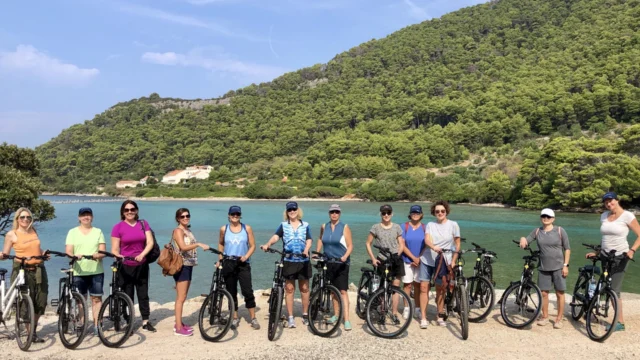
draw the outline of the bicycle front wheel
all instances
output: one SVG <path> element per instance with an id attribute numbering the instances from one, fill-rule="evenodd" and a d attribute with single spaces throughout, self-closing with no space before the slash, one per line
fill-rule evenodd
<path id="1" fill-rule="evenodd" d="M 337 288 L 331 285 L 327 285 L 323 288 L 320 288 L 315 292 L 311 294 L 309 310 L 309 325 L 312 332 L 321 337 L 329 337 L 338 329 L 343 317 L 343 304 L 340 292 Z"/>
<path id="2" fill-rule="evenodd" d="M 587 288 L 589 279 L 587 275 L 583 273 L 579 277 L 576 283 L 573 294 L 572 301 L 570 305 L 572 318 L 577 321 L 581 318 L 585 311 L 588 304 L 585 304 L 587 298 L 588 292 Z"/>
<path id="3" fill-rule="evenodd" d="M 86 331 L 88 319 L 88 309 L 84 297 L 79 293 L 74 290 L 71 294 L 71 298 L 63 297 L 59 306 L 61 306 L 58 321 L 58 331 L 62 344 L 69 349 L 75 349 L 83 340 L 86 334 Z"/>
<path id="4" fill-rule="evenodd" d="M 586 328 L 589 338 L 595 341 L 602 342 L 606 340 L 612 333 L 617 325 L 618 313 L 618 298 L 615 292 L 610 289 L 605 289 L 598 294 L 591 301 L 587 310 Z"/>
<path id="5" fill-rule="evenodd" d="M 269 309 L 268 332 L 268 338 L 271 342 L 274 340 L 277 330 L 278 325 L 280 322 L 280 316 L 282 309 L 283 295 L 284 289 L 279 286 L 272 289 L 269 299 Z"/>
<path id="6" fill-rule="evenodd" d="M 357 315 L 360 319 L 365 320 L 366 316 L 365 310 L 367 301 L 370 295 L 371 283 L 371 273 L 365 271 L 361 276 L 357 292 L 356 306 L 355 310 Z"/>
<path id="7" fill-rule="evenodd" d="M 468 286 L 467 288 L 468 294 L 468 305 L 469 309 L 468 320 L 471 322 L 478 322 L 484 320 L 492 311 L 495 301 L 495 291 L 490 281 L 484 277 L 480 276 L 469 277 L 467 282 Z"/>
<path id="8" fill-rule="evenodd" d="M 468 320 L 469 312 L 469 300 L 468 293 L 466 289 L 465 285 L 459 285 L 457 289 L 458 312 L 457 311 L 460 322 L 461 328 L 461 335 L 463 340 L 467 340 L 469 335 L 469 318 Z"/>
<path id="9" fill-rule="evenodd" d="M 234 301 L 230 293 L 225 289 L 217 289 L 205 299 L 200 309 L 198 320 L 199 329 L 203 339 L 213 342 L 218 341 L 224 337 L 230 328 L 235 310 L 235 306 Z"/>
<path id="10" fill-rule="evenodd" d="M 531 282 L 527 282 L 521 285 L 521 282 L 516 282 L 507 288 L 503 296 L 501 306 L 501 314 L 502 318 L 509 327 L 516 328 L 523 328 L 531 324 L 539 315 L 541 308 L 541 301 L 542 297 L 541 292 L 538 286 Z"/>
<path id="11" fill-rule="evenodd" d="M 115 348 L 123 345 L 133 332 L 133 322 L 135 319 L 135 312 L 133 303 L 131 299 L 127 294 L 120 292 L 116 292 L 108 297 L 103 303 L 98 314 L 98 334 L 103 344 L 108 347 Z"/>
<path id="12" fill-rule="evenodd" d="M 35 332 L 34 309 L 32 299 L 25 293 L 19 292 L 16 300 L 15 301 L 15 313 L 16 317 L 15 322 L 15 326 L 16 340 L 20 349 L 24 351 L 28 350 L 32 343 Z"/>
<path id="13" fill-rule="evenodd" d="M 382 288 L 372 294 L 367 302 L 366 309 L 366 321 L 368 326 L 375 335 L 385 338 L 395 338 L 404 332 L 408 327 L 412 319 L 410 315 L 406 320 L 401 314 L 408 303 L 409 308 L 409 313 L 413 314 L 414 310 L 414 306 L 408 295 L 403 291 L 396 287 L 390 287 L 386 289 Z M 395 303 L 397 308 L 393 309 Z"/>

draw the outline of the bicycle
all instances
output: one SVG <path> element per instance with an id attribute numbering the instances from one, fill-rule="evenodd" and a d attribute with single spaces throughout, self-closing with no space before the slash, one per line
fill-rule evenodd
<path id="1" fill-rule="evenodd" d="M 491 263 L 496 256 L 495 252 L 489 251 L 475 243 L 471 243 L 475 248 L 465 251 L 477 254 L 474 269 L 474 276 L 467 278 L 467 286 L 469 301 L 469 311 L 468 320 L 471 322 L 478 322 L 486 318 L 491 312 L 495 303 L 495 295 L 494 282 L 492 278 L 493 274 Z"/>
<path id="2" fill-rule="evenodd" d="M 219 251 L 210 247 L 207 251 L 219 255 L 223 255 L 223 258 L 219 262 L 213 274 L 211 286 L 209 293 L 201 295 L 206 297 L 199 311 L 198 320 L 199 329 L 202 337 L 205 341 L 215 342 L 223 338 L 229 330 L 231 326 L 235 309 L 235 304 L 231 295 L 226 288 L 222 274 L 223 265 L 226 260 L 237 260 L 239 257 L 224 255 Z"/>
<path id="3" fill-rule="evenodd" d="M 81 258 L 93 260 L 92 255 L 86 255 L 78 257 L 69 255 L 62 252 L 47 250 L 47 253 L 52 254 L 58 257 L 69 257 L 69 268 L 64 268 L 60 270 L 67 275 L 59 280 L 59 298 L 51 300 L 51 306 L 57 308 L 56 312 L 58 315 L 58 331 L 62 344 L 69 349 L 75 349 L 85 338 L 88 320 L 88 308 L 84 296 L 78 292 L 74 282 L 74 273 L 73 268 L 76 261 Z"/>
<path id="4" fill-rule="evenodd" d="M 123 260 L 136 260 L 132 257 L 118 257 L 111 253 L 104 251 L 97 252 L 108 257 L 114 258 L 114 262 L 111 266 L 112 274 L 112 279 L 109 285 L 109 295 L 103 303 L 98 314 L 98 334 L 103 344 L 108 347 L 113 348 L 121 346 L 131 335 L 133 331 L 133 322 L 135 318 L 135 311 L 132 299 L 123 291 L 118 281 L 117 272 L 121 270 Z"/>
<path id="5" fill-rule="evenodd" d="M 458 258 L 456 264 L 452 268 L 454 278 L 452 280 L 445 288 L 445 297 L 444 301 L 445 311 L 443 318 L 445 320 L 454 313 L 457 314 L 461 328 L 461 336 L 463 340 L 467 340 L 469 335 L 469 296 L 466 288 L 467 284 L 467 280 L 464 276 L 463 271 L 463 267 L 465 263 L 462 256 L 466 251 L 462 250 L 457 252 L 458 254 Z M 451 249 L 442 249 L 443 253 L 449 252 L 456 253 L 456 251 Z"/>
<path id="6" fill-rule="evenodd" d="M 327 277 L 327 263 L 342 263 L 339 258 L 330 258 L 322 253 L 312 251 L 312 254 L 316 256 L 317 262 L 314 266 L 318 271 L 313 275 L 312 282 L 312 289 L 310 297 L 309 314 L 309 326 L 312 332 L 317 335 L 323 337 L 329 337 L 338 329 L 343 317 L 343 304 L 340 291 L 334 286 L 330 282 Z"/>
<path id="7" fill-rule="evenodd" d="M 368 259 L 366 263 L 373 266 L 372 268 L 361 267 L 362 274 L 359 283 L 357 291 L 356 307 L 355 310 L 358 317 L 364 321 L 366 318 L 366 304 L 371 294 L 378 290 L 381 284 L 385 281 L 384 277 L 381 277 L 378 273 L 377 267 L 373 265 L 372 259 Z"/>
<path id="8" fill-rule="evenodd" d="M 529 325 L 538 317 L 541 310 L 541 301 L 542 297 L 540 289 L 535 283 L 533 279 L 533 272 L 537 265 L 540 254 L 539 250 L 533 251 L 529 245 L 523 250 L 528 250 L 531 255 L 523 256 L 524 266 L 520 281 L 515 282 L 511 282 L 509 287 L 505 291 L 499 301 L 502 318 L 509 327 L 521 329 Z M 516 244 L 519 246 L 519 241 L 512 240 Z"/>
<path id="9" fill-rule="evenodd" d="M 4 255 L 4 259 L 15 260 L 20 260 L 20 266 L 18 274 L 7 290 L 5 282 L 6 269 L 0 268 L 0 322 L 6 326 L 6 321 L 10 320 L 12 313 L 16 313 L 15 330 L 16 340 L 20 349 L 26 352 L 31 345 L 35 334 L 35 319 L 34 308 L 32 300 L 29 295 L 29 291 L 26 285 L 25 273 L 25 262 L 33 259 L 46 260 L 47 256 L 18 257 L 11 255 Z"/>
<path id="10" fill-rule="evenodd" d="M 393 304 L 397 304 L 397 311 L 401 313 L 403 309 L 399 308 L 409 305 L 410 314 L 414 314 L 414 305 L 408 295 L 399 286 L 390 285 L 394 279 L 388 275 L 391 264 L 390 260 L 393 255 L 388 248 L 373 245 L 387 260 L 381 261 L 385 280 L 382 282 L 377 290 L 371 294 L 366 303 L 365 312 L 367 325 L 375 335 L 385 338 L 395 338 L 404 332 L 408 327 L 411 321 L 411 317 L 406 319 L 393 313 Z M 387 325 L 391 325 L 393 330 L 387 333 Z M 387 324 L 387 318 L 391 321 Z"/>
<path id="11" fill-rule="evenodd" d="M 574 291 L 573 300 L 571 304 L 572 310 L 572 317 L 577 321 L 583 314 L 586 320 L 586 328 L 589 338 L 595 341 L 602 342 L 606 340 L 613 332 L 617 323 L 618 317 L 618 297 L 611 287 L 611 275 L 616 251 L 612 249 L 609 253 L 603 252 L 599 245 L 594 245 L 582 244 L 586 247 L 596 251 L 600 255 L 591 258 L 593 265 L 587 265 L 580 269 L 580 274 Z M 596 273 L 600 275 L 597 283 L 593 282 L 593 278 Z M 602 272 L 595 264 L 599 260 L 602 264 Z M 576 307 L 579 307 L 578 313 L 574 313 Z M 574 304 L 577 299 L 581 304 Z M 586 304 L 587 310 L 583 311 Z"/>
<path id="12" fill-rule="evenodd" d="M 282 311 L 282 305 L 284 293 L 284 279 L 282 275 L 285 257 L 291 254 L 287 252 L 269 248 L 264 251 L 281 255 L 281 259 L 275 262 L 275 266 L 273 282 L 268 302 L 269 306 L 268 334 L 268 338 L 271 342 L 274 340 L 278 325 L 284 321 L 281 317 Z"/>

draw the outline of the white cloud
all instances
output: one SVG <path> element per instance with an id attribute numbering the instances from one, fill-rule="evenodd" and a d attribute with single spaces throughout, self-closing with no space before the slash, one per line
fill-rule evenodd
<path id="1" fill-rule="evenodd" d="M 405 4 L 409 7 L 409 14 L 413 17 L 420 20 L 425 20 L 430 18 L 430 17 L 426 10 L 422 8 L 416 4 L 411 0 L 403 0 Z"/>
<path id="2" fill-rule="evenodd" d="M 15 52 L 0 52 L 0 72 L 21 73 L 26 73 L 44 80 L 53 84 L 64 85 L 73 85 L 80 86 L 85 85 L 99 74 L 99 70 L 94 68 L 89 68 L 85 69 L 73 64 L 65 63 L 42 52 L 30 45 L 18 45 Z"/>
<path id="3" fill-rule="evenodd" d="M 238 75 L 252 81 L 268 81 L 286 72 L 286 69 L 277 67 L 252 63 L 244 62 L 234 59 L 224 52 L 217 51 L 211 55 L 211 51 L 201 48 L 197 48 L 184 54 L 172 52 L 166 52 L 162 53 L 154 52 L 147 52 L 142 55 L 141 60 L 148 63 L 170 66 L 195 67 L 201 68 L 224 75 L 228 74 L 233 75 Z"/>

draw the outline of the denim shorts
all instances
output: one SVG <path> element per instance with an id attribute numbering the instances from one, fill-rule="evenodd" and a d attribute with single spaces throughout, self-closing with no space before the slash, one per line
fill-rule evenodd
<path id="1" fill-rule="evenodd" d="M 421 260 L 420 264 L 419 277 L 419 281 L 422 282 L 430 282 L 436 271 L 436 267 L 427 265 L 423 262 Z M 441 280 L 436 279 L 437 284 L 441 284 Z"/>
<path id="2" fill-rule="evenodd" d="M 89 295 L 98 297 L 103 295 L 104 274 L 103 273 L 99 274 L 80 276 L 74 276 L 74 284 L 79 292 L 83 295 L 86 295 L 88 290 Z"/>

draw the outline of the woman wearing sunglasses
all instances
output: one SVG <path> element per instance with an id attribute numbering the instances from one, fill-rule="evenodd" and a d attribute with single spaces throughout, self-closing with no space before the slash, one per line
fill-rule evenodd
<path id="1" fill-rule="evenodd" d="M 178 225 L 173 231 L 172 238 L 183 261 L 183 265 L 180 271 L 176 272 L 173 276 L 176 284 L 176 299 L 174 307 L 175 311 L 175 315 L 174 334 L 178 336 L 191 336 L 193 333 L 193 328 L 182 323 L 182 316 L 184 303 L 186 299 L 192 278 L 193 267 L 197 265 L 197 254 L 196 249 L 199 247 L 205 250 L 210 249 L 208 245 L 197 242 L 195 237 L 190 229 L 190 211 L 185 208 L 181 208 L 176 211 L 175 218 Z"/>
<path id="2" fill-rule="evenodd" d="M 284 246 L 284 250 L 293 254 L 285 258 L 282 273 L 286 281 L 285 289 L 286 293 L 286 305 L 289 316 L 288 321 L 288 328 L 296 328 L 293 312 L 295 285 L 295 281 L 298 280 L 298 284 L 302 299 L 303 315 L 303 325 L 308 325 L 308 317 L 307 313 L 309 304 L 309 279 L 312 275 L 311 267 L 308 254 L 312 244 L 312 239 L 311 232 L 308 222 L 302 222 L 303 212 L 296 202 L 288 202 L 283 217 L 285 221 L 281 223 L 275 233 L 266 244 L 260 247 L 265 251 L 280 239 L 282 239 Z"/>
<path id="3" fill-rule="evenodd" d="M 11 230 L 5 236 L 5 240 L 3 250 L 0 254 L 0 259 L 3 259 L 5 254 L 9 255 L 12 247 L 17 257 L 27 257 L 44 255 L 38 235 L 33 226 L 34 221 L 33 216 L 30 210 L 26 208 L 19 208 L 15 213 Z M 36 330 L 39 317 L 43 315 L 47 304 L 48 290 L 48 276 L 42 260 L 34 259 L 25 262 L 25 280 L 34 308 L 34 322 Z M 20 267 L 20 260 L 15 260 L 10 280 L 12 284 L 18 274 Z M 34 332 L 33 343 L 42 343 L 45 341 Z"/>
<path id="4" fill-rule="evenodd" d="M 146 256 L 152 249 L 154 244 L 151 229 L 146 221 L 139 221 L 138 207 L 135 201 L 127 200 L 122 203 L 120 211 L 121 222 L 117 223 L 113 228 L 111 234 L 111 252 L 117 256 L 122 257 L 126 256 L 135 258 L 135 260 L 124 260 L 123 265 L 118 277 L 122 284 L 122 288 L 133 301 L 134 297 L 134 289 L 137 294 L 139 307 L 143 322 L 142 329 L 149 332 L 156 332 L 156 330 L 149 321 L 150 311 L 148 290 L 149 278 L 149 265 L 146 261 Z"/>
<path id="5" fill-rule="evenodd" d="M 548 311 L 549 301 L 549 293 L 552 288 L 555 288 L 557 299 L 557 306 L 558 312 L 553 326 L 556 330 L 562 328 L 562 321 L 565 302 L 566 280 L 568 273 L 570 254 L 570 247 L 568 235 L 563 228 L 554 226 L 555 214 L 553 210 L 546 208 L 541 211 L 540 217 L 542 226 L 535 229 L 525 238 L 520 238 L 520 247 L 524 248 L 536 240 L 540 251 L 540 264 L 538 274 L 538 285 L 542 293 L 542 313 L 536 324 L 543 327 L 549 323 L 549 315 Z"/>

